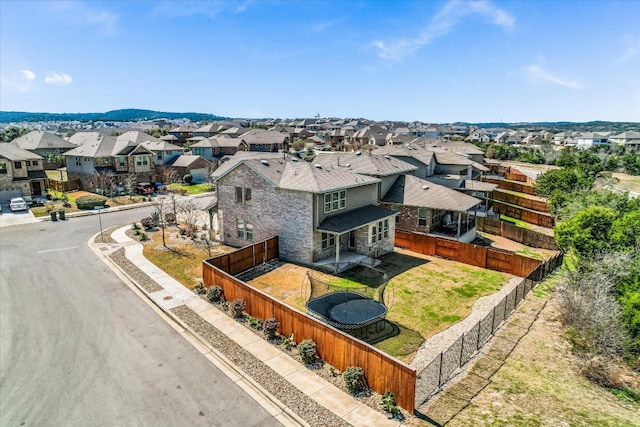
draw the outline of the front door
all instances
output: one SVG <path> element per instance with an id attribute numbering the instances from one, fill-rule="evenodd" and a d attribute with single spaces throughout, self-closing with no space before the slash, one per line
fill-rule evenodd
<path id="1" fill-rule="evenodd" d="M 348 245 L 349 249 L 355 249 L 356 243 L 355 231 L 351 231 L 349 234 L 349 241 Z"/>
<path id="2" fill-rule="evenodd" d="M 41 182 L 39 181 L 33 181 L 31 184 L 31 194 L 35 196 L 42 195 L 42 189 Z"/>

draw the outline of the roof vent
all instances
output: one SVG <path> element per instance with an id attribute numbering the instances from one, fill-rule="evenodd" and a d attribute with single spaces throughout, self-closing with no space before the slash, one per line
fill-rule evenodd
<path id="1" fill-rule="evenodd" d="M 390 156 L 388 155 L 384 155 L 384 158 L 389 159 L 390 159 Z"/>
<path id="2" fill-rule="evenodd" d="M 265 166 L 269 166 L 269 162 L 266 160 L 261 160 L 261 164 Z"/>
<path id="3" fill-rule="evenodd" d="M 427 185 L 423 185 L 422 188 L 424 190 L 428 190 L 429 188 L 429 186 Z"/>
<path id="4" fill-rule="evenodd" d="M 293 162 L 297 162 L 300 160 L 296 157 L 291 157 L 291 159 Z"/>
<path id="5" fill-rule="evenodd" d="M 322 165 L 320 164 L 314 164 L 314 167 L 318 169 L 322 169 Z"/>
<path id="6" fill-rule="evenodd" d="M 354 153 L 358 156 L 361 155 L 361 151 L 359 150 Z"/>

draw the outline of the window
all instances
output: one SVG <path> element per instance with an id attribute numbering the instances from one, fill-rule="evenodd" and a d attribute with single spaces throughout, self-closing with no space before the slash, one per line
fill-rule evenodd
<path id="1" fill-rule="evenodd" d="M 77 166 L 80 166 L 81 165 L 81 161 L 80 157 L 75 157 L 75 161 Z"/>
<path id="2" fill-rule="evenodd" d="M 377 232 L 378 228 L 376 225 L 372 225 L 374 226 L 371 226 L 371 243 L 375 243 L 377 240 Z"/>
<path id="3" fill-rule="evenodd" d="M 426 226 L 427 224 L 427 209 L 425 208 L 418 208 L 418 226 Z"/>
<path id="4" fill-rule="evenodd" d="M 15 169 L 21 169 L 22 167 L 22 163 L 18 161 L 14 162 L 14 165 Z"/>
<path id="5" fill-rule="evenodd" d="M 245 228 L 246 226 L 246 240 L 253 241 L 253 225 L 249 223 L 246 223 Z"/>
<path id="6" fill-rule="evenodd" d="M 244 239 L 245 237 L 245 229 L 244 222 L 242 219 L 238 219 L 236 220 L 237 230 L 237 237 L 240 239 Z"/>
<path id="7" fill-rule="evenodd" d="M 31 161 L 29 160 L 26 161 L 26 165 L 27 167 L 31 166 Z"/>
<path id="8" fill-rule="evenodd" d="M 118 157 L 119 167 L 125 167 L 126 163 L 126 158 L 124 157 Z"/>
<path id="9" fill-rule="evenodd" d="M 385 239 L 388 238 L 389 234 L 389 222 L 386 218 L 383 223 L 383 236 Z"/>
<path id="10" fill-rule="evenodd" d="M 235 187 L 235 197 L 236 203 L 241 204 L 251 205 L 252 203 L 252 197 L 251 188 L 237 187 Z"/>
<path id="11" fill-rule="evenodd" d="M 324 213 L 328 213 L 334 211 L 346 208 L 346 190 L 341 190 L 333 192 L 324 194 Z"/>
<path id="12" fill-rule="evenodd" d="M 322 233 L 322 250 L 327 249 L 335 246 L 335 235 L 327 233 Z"/>
<path id="13" fill-rule="evenodd" d="M 371 243 L 375 243 L 384 239 L 388 238 L 389 234 L 389 222 L 386 218 L 384 221 L 380 221 L 375 224 L 371 226 Z"/>
<path id="14" fill-rule="evenodd" d="M 146 156 L 136 156 L 136 164 L 137 166 L 148 165 L 148 160 Z"/>
<path id="15" fill-rule="evenodd" d="M 4 163 L 0 163 L 0 174 L 7 174 L 7 165 Z"/>
<path id="16" fill-rule="evenodd" d="M 38 166 L 38 160 L 33 160 L 32 163 L 33 166 Z"/>
<path id="17" fill-rule="evenodd" d="M 401 212 L 401 208 L 400 205 L 392 205 L 392 210 L 396 212 L 398 214 L 396 215 L 395 216 L 395 222 L 398 223 L 400 222 L 400 217 L 399 213 Z"/>

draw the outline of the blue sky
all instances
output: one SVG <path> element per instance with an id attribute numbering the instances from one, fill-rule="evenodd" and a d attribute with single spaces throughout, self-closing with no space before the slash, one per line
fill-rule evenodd
<path id="1" fill-rule="evenodd" d="M 640 121 L 640 1 L 230 1 L 56 1 L 0 0 L 0 111 L 99 112 L 123 108 L 202 112 L 234 117 L 361 117 L 370 119 L 439 122 L 589 121 L 593 120 Z"/>

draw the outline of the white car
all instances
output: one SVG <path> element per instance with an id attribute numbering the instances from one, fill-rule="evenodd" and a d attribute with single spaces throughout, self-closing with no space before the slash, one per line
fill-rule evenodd
<path id="1" fill-rule="evenodd" d="M 28 210 L 28 206 L 24 199 L 19 197 L 17 198 L 12 198 L 10 201 L 9 206 L 11 211 L 14 212 L 12 211 Z"/>

